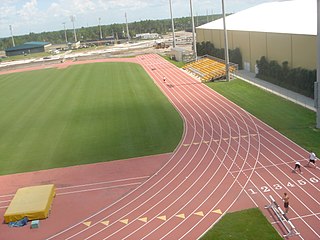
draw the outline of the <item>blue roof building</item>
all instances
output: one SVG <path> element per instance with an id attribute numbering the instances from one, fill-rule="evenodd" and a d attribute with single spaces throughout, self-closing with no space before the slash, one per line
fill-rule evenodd
<path id="1" fill-rule="evenodd" d="M 14 47 L 8 48 L 5 50 L 6 56 L 12 56 L 28 54 L 34 53 L 45 52 L 48 47 L 51 46 L 51 43 L 47 42 L 26 42 L 26 43 Z"/>

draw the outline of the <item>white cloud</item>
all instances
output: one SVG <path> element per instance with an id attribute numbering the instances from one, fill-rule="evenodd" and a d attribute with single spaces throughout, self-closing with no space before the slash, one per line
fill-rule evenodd
<path id="1" fill-rule="evenodd" d="M 38 11 L 37 4 L 37 0 L 32 0 L 30 1 L 25 3 L 21 9 L 17 11 L 17 13 L 21 18 L 22 21 L 30 21 L 35 20 L 36 16 L 39 14 L 41 14 L 42 13 Z"/>
<path id="2" fill-rule="evenodd" d="M 75 14 L 76 18 L 75 27 L 90 26 L 97 25 L 99 16 L 102 24 L 122 23 L 125 21 L 124 14 L 126 11 L 129 22 L 150 19 L 159 19 L 170 18 L 169 5 L 169 0 L 0 0 L 0 37 L 8 36 L 10 34 L 8 25 L 12 25 L 15 34 L 25 34 L 31 31 L 36 32 L 58 30 L 63 29 L 62 22 L 66 22 L 66 28 L 71 26 L 70 16 Z M 221 13 L 221 0 L 193 0 L 194 15 L 204 15 L 207 13 Z M 273 0 L 225 0 L 227 12 L 235 12 L 265 2 L 275 1 Z M 174 17 L 189 16 L 190 12 L 189 0 L 172 0 L 173 10 Z"/>

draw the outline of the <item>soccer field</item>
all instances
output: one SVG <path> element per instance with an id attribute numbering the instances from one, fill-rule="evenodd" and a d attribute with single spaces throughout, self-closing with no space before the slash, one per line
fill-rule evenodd
<path id="1" fill-rule="evenodd" d="M 181 117 L 153 82 L 140 65 L 132 63 L 96 63 L 91 64 L 72 66 L 66 69 L 49 69 L 4 75 L 0 75 L 0 165 L 0 175 L 6 174 L 98 162 L 169 152 L 173 151 L 181 138 L 183 130 L 183 123 Z"/>

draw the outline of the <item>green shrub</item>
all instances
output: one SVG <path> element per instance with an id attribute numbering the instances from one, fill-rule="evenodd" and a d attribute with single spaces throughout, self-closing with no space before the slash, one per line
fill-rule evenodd
<path id="1" fill-rule="evenodd" d="M 316 70 L 309 70 L 301 68 L 296 68 L 290 69 L 289 64 L 288 66 L 288 61 L 283 61 L 282 66 L 276 61 L 272 60 L 268 61 L 264 55 L 260 59 L 256 61 L 258 70 L 256 77 L 286 88 L 293 91 L 297 92 L 308 97 L 314 98 L 314 83 L 316 80 Z"/>
<path id="2" fill-rule="evenodd" d="M 197 43 L 197 55 L 201 56 L 202 55 L 208 55 L 216 57 L 221 59 L 225 59 L 225 55 L 224 48 L 219 49 L 214 47 L 214 44 L 210 42 L 206 41 L 208 42 Z M 230 62 L 238 64 L 238 68 L 241 69 L 243 69 L 242 58 L 241 52 L 239 48 L 238 48 L 231 50 L 229 48 L 229 56 Z"/>

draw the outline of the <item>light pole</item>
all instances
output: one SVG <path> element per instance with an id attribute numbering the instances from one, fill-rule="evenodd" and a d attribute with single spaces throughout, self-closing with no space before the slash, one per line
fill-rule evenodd
<path id="1" fill-rule="evenodd" d="M 74 24 L 75 18 L 75 16 L 73 15 L 69 17 L 71 18 L 70 19 L 73 25 L 74 36 L 75 42 L 76 44 L 77 40 L 77 37 Z"/>
<path id="2" fill-rule="evenodd" d="M 224 35 L 225 54 L 225 58 L 226 72 L 226 80 L 229 81 L 230 81 L 229 63 L 229 59 L 228 46 L 228 42 L 227 33 L 225 17 L 225 13 L 224 0 L 222 0 L 222 5 L 223 19 Z"/>
<path id="3" fill-rule="evenodd" d="M 314 93 L 315 105 L 317 113 L 316 127 L 319 128 L 320 128 L 320 106 L 320 93 L 319 89 L 320 75 L 320 45 L 319 47 L 320 41 L 320 35 L 319 37 L 320 31 L 320 0 L 317 0 L 317 79 L 315 83 L 315 91 Z"/>
<path id="4" fill-rule="evenodd" d="M 12 26 L 10 25 L 9 24 L 10 34 L 11 32 L 12 44 L 14 48 L 15 46 L 15 44 L 13 36 Z"/>
<path id="5" fill-rule="evenodd" d="M 193 44 L 193 51 L 195 59 L 196 61 L 197 59 L 197 55 L 196 44 L 195 29 L 194 21 L 193 12 L 192 0 L 190 0 L 190 9 L 192 21 L 192 28 Z"/>
<path id="6" fill-rule="evenodd" d="M 128 41 L 130 41 L 130 36 L 129 31 L 127 18 L 127 14 L 125 13 L 126 24 L 126 28 Z"/>
<path id="7" fill-rule="evenodd" d="M 64 25 L 64 31 L 65 39 L 66 45 L 68 43 L 66 29 L 65 24 L 67 23 L 63 22 L 62 24 Z"/>
<path id="8" fill-rule="evenodd" d="M 174 24 L 172 12 L 172 4 L 171 0 L 169 0 L 170 10 L 171 19 L 172 25 L 173 40 L 173 47 L 174 49 L 176 45 L 175 40 L 175 35 Z"/>
<path id="9" fill-rule="evenodd" d="M 100 25 L 101 18 L 99 16 L 99 20 L 98 18 L 99 22 L 100 36 L 100 41 L 102 39 L 102 35 L 101 24 Z"/>

